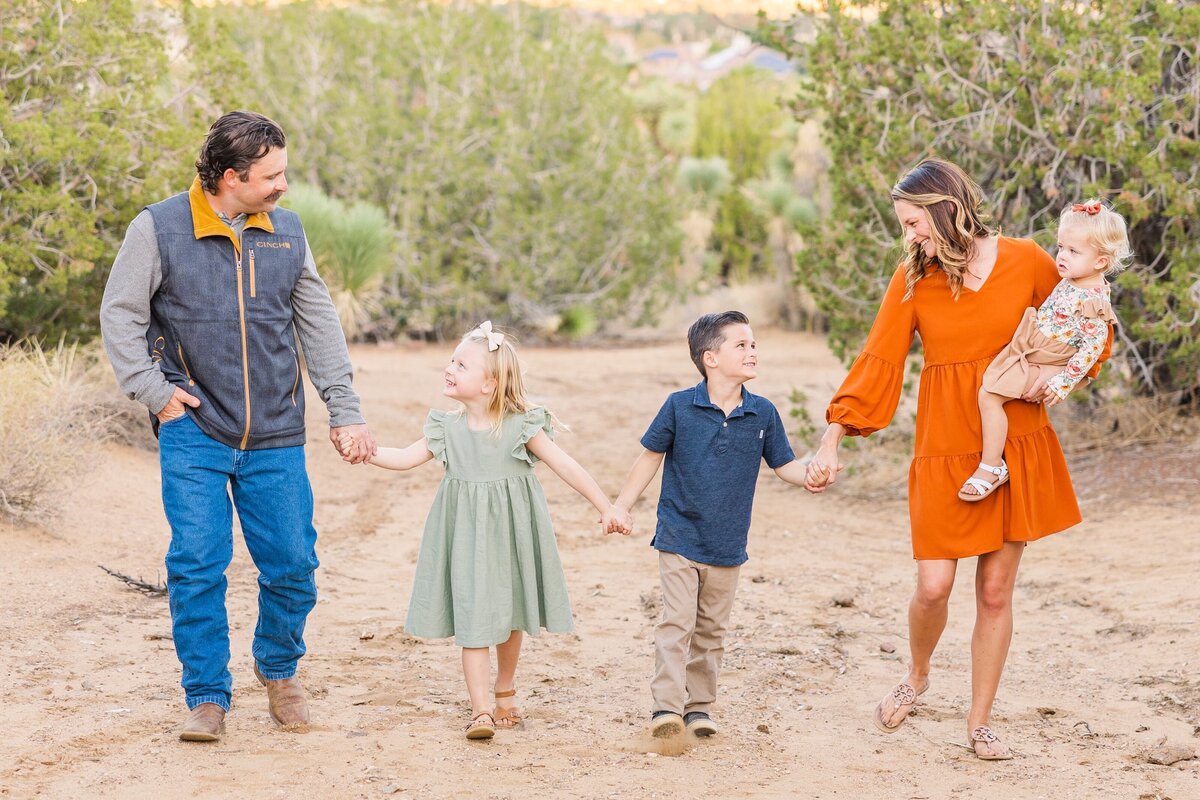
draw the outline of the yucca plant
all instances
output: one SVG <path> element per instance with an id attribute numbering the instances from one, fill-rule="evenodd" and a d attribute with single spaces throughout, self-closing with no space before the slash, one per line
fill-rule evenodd
<path id="1" fill-rule="evenodd" d="M 732 182 L 732 175 L 727 161 L 720 157 L 701 158 L 687 157 L 680 161 L 677 176 L 678 183 L 689 191 L 710 198 L 718 197 L 729 189 Z"/>
<path id="2" fill-rule="evenodd" d="M 353 340 L 360 338 L 373 315 L 378 313 L 383 279 L 392 263 L 392 233 L 383 209 L 361 202 L 349 205 L 324 193 L 318 188 L 302 184 L 293 186 L 289 191 L 286 204 L 301 217 L 318 270 L 327 284 L 347 338 Z"/>

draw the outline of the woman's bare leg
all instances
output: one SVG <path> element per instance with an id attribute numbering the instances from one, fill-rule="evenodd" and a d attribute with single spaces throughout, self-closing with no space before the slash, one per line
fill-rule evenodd
<path id="1" fill-rule="evenodd" d="M 931 658 L 947 623 L 949 598 L 953 588 L 957 564 L 956 560 L 918 560 L 917 565 L 917 587 L 909 606 L 910 669 L 906 681 L 920 692 L 928 680 Z"/>
<path id="2" fill-rule="evenodd" d="M 979 556 L 976 577 L 976 594 L 977 616 L 972 638 L 972 701 L 968 721 L 968 734 L 977 727 L 988 724 L 1010 645 L 1013 627 L 1012 597 L 1019 564 L 1025 548 L 1024 542 L 1007 542 L 1001 550 Z"/>

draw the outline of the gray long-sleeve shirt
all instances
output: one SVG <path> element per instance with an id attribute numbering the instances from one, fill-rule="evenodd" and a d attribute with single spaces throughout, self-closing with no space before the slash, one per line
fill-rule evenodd
<path id="1" fill-rule="evenodd" d="M 162 270 L 153 217 L 148 210 L 143 210 L 131 224 L 111 270 L 101 306 L 101 323 L 104 345 L 120 386 L 127 396 L 143 404 L 153 413 L 159 413 L 171 399 L 174 389 L 150 357 L 145 335 L 150 324 L 151 300 L 162 282 Z M 352 367 L 340 322 L 326 286 L 318 274 L 310 248 L 306 248 L 305 266 L 291 296 L 294 323 L 305 359 L 310 380 L 327 406 L 331 427 L 363 423 L 358 395 L 352 389 Z M 237 234 L 245 222 L 245 216 L 229 221 Z"/>

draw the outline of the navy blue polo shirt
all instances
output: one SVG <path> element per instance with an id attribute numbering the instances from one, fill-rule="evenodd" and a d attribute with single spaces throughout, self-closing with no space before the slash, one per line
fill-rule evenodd
<path id="1" fill-rule="evenodd" d="M 656 533 L 650 545 L 661 551 L 679 554 L 693 561 L 714 566 L 737 566 L 748 560 L 746 549 L 754 493 L 762 459 L 773 470 L 795 459 L 779 413 L 771 402 L 742 388 L 742 403 L 728 416 L 710 400 L 705 380 L 694 387 L 671 394 L 640 441 L 644 449 L 665 454 Z"/>

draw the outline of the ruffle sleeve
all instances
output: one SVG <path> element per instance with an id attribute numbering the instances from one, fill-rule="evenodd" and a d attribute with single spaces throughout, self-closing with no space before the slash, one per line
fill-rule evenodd
<path id="1" fill-rule="evenodd" d="M 1109 301 L 1103 298 L 1097 297 L 1088 297 L 1082 301 L 1080 309 L 1080 315 L 1085 318 L 1094 319 L 1099 319 L 1111 324 L 1116 324 L 1117 320 Z"/>
<path id="2" fill-rule="evenodd" d="M 542 430 L 552 439 L 554 438 L 554 430 L 551 415 L 545 408 L 535 407 L 526 412 L 523 416 L 520 434 L 512 452 L 513 457 L 527 462 L 532 465 L 537 463 L 539 459 L 527 449 L 526 444 Z"/>
<path id="3" fill-rule="evenodd" d="M 895 414 L 903 388 L 903 368 L 870 353 L 865 352 L 860 354 L 852 366 L 848 375 L 827 408 L 826 419 L 828 423 L 837 423 L 844 426 L 848 435 L 867 436 L 887 426 Z"/>
<path id="4" fill-rule="evenodd" d="M 853 364 L 846 378 L 828 406 L 826 413 L 826 422 L 844 425 L 848 435 L 866 436 L 887 426 L 895 414 L 903 390 L 905 361 L 913 340 L 916 327 L 915 301 L 903 299 L 906 291 L 904 269 L 897 269 L 890 282 L 862 351 Z"/>
<path id="5" fill-rule="evenodd" d="M 423 431 L 426 442 L 427 448 L 443 466 L 447 468 L 446 441 L 446 434 L 445 425 L 448 412 L 437 410 L 430 410 L 424 425 Z"/>

